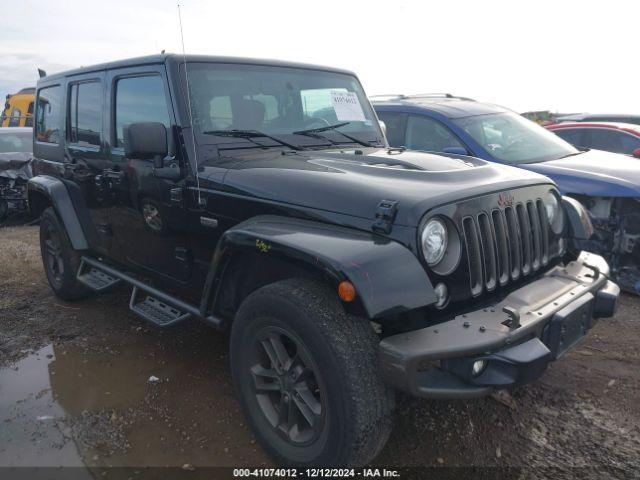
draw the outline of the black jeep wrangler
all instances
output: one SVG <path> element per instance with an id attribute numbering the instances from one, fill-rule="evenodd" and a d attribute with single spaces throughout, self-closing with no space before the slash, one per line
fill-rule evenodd
<path id="1" fill-rule="evenodd" d="M 41 216 L 41 249 L 47 279 L 58 297 L 71 301 L 124 282 L 132 286 L 130 309 L 157 326 L 166 327 L 195 318 L 220 329 L 231 327 L 231 372 L 239 400 L 261 444 L 280 463 L 290 465 L 358 465 L 368 463 L 383 447 L 391 430 L 395 389 L 431 398 L 469 398 L 532 381 L 587 333 L 596 318 L 613 315 L 619 290 L 608 278 L 608 265 L 600 256 L 571 250 L 572 238 L 587 238 L 592 229 L 585 211 L 575 200 L 562 199 L 553 183 L 543 176 L 462 156 L 428 154 L 390 148 L 356 75 L 347 71 L 292 63 L 215 57 L 160 55 L 87 67 L 38 80 L 34 138 L 35 176 L 28 183 L 28 201 L 33 213 Z"/>

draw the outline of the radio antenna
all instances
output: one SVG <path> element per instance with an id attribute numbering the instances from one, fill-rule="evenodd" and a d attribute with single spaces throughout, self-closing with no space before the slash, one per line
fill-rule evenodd
<path id="1" fill-rule="evenodd" d="M 183 34 L 183 30 L 181 16 L 180 4 L 178 2 L 177 6 L 178 10 L 180 34 L 181 38 L 182 49 L 185 73 L 185 77 L 187 98 L 189 118 L 189 124 L 191 132 L 194 159 L 196 170 L 195 175 L 197 191 L 198 206 L 202 206 L 202 201 L 200 187 L 198 154 L 196 144 L 195 133 L 193 121 L 192 107 L 190 97 L 190 87 L 188 73 L 188 68 L 186 58 L 185 46 Z"/>

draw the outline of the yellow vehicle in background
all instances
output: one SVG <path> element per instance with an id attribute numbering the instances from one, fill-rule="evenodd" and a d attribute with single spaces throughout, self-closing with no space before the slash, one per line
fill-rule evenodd
<path id="1" fill-rule="evenodd" d="M 0 127 L 33 127 L 33 115 L 35 96 L 35 88 L 25 88 L 14 94 L 7 94 L 4 109 L 0 118 Z"/>

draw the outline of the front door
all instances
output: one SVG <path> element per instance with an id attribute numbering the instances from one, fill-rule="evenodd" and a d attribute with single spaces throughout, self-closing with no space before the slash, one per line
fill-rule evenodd
<path id="1" fill-rule="evenodd" d="M 181 161 L 176 158 L 175 118 L 170 107 L 171 103 L 163 65 L 143 67 L 133 71 L 126 69 L 110 71 L 107 78 L 110 101 L 109 129 L 111 170 L 117 182 L 115 186 L 119 199 L 111 214 L 111 221 L 119 248 L 120 260 L 170 280 L 187 281 L 191 275 L 193 262 L 187 235 L 185 206 L 182 200 L 184 180 L 158 179 L 154 174 L 154 161 L 126 157 L 125 152 L 125 131 L 130 124 L 141 122 L 161 122 L 167 127 L 169 155 L 164 162 Z"/>

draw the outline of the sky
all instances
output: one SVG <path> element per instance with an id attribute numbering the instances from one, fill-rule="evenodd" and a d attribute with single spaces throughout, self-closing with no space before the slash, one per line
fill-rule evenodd
<path id="1" fill-rule="evenodd" d="M 368 94 L 446 92 L 506 106 L 517 111 L 550 110 L 555 112 L 640 113 L 638 89 L 640 69 L 636 62 L 640 2 L 636 0 L 609 0 L 605 2 L 566 0 L 443 0 L 435 1 L 403 0 L 314 0 L 244 0 L 226 1 L 180 0 L 186 53 L 282 59 L 346 68 L 357 73 Z M 6 8 L 0 18 L 0 96 L 36 84 L 38 67 L 52 73 L 79 66 L 167 51 L 182 53 L 176 0 L 21 0 Z"/>

